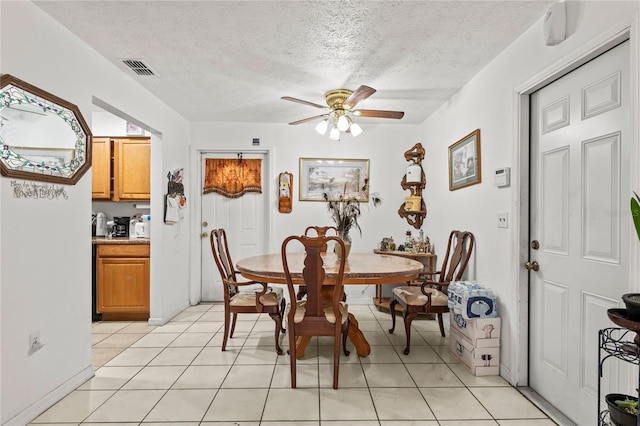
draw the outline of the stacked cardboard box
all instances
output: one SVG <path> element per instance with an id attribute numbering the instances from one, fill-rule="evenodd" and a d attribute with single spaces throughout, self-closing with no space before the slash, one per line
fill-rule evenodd
<path id="1" fill-rule="evenodd" d="M 452 318 L 450 329 L 450 351 L 454 357 L 469 369 L 471 373 L 477 376 L 495 375 L 499 375 L 500 331 L 500 318 L 491 318 L 465 319 L 461 314 L 454 314 Z"/>

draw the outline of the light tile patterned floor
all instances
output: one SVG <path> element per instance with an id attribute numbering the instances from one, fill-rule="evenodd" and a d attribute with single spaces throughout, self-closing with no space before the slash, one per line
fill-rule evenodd
<path id="1" fill-rule="evenodd" d="M 440 337 L 436 321 L 418 320 L 413 322 L 412 350 L 409 356 L 402 355 L 405 339 L 402 329 L 389 335 L 390 315 L 371 306 L 350 306 L 371 345 L 371 356 L 359 358 L 349 341 L 351 356 L 341 358 L 339 390 L 332 389 L 332 343 L 330 338 L 314 339 L 297 367 L 298 389 L 290 389 L 289 356 L 276 356 L 273 342 L 274 322 L 266 315 L 240 315 L 234 338 L 229 341 L 226 352 L 221 351 L 223 319 L 222 305 L 204 304 L 188 308 L 163 327 L 152 327 L 140 322 L 101 322 L 93 324 L 93 359 L 96 375 L 32 422 L 38 425 L 116 424 L 121 425 L 205 425 L 370 426 L 550 426 L 556 424 L 499 376 L 475 377 L 448 355 L 449 339 Z M 288 347 L 286 336 L 282 341 L 283 347 Z"/>

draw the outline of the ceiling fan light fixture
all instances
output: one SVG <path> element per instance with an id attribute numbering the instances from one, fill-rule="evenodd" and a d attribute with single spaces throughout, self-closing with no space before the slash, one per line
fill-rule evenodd
<path id="1" fill-rule="evenodd" d="M 343 112 L 339 117 L 337 121 L 337 129 L 341 131 L 347 131 L 349 128 L 349 121 Z"/>
<path id="2" fill-rule="evenodd" d="M 353 137 L 356 137 L 361 134 L 363 130 L 362 129 L 357 123 L 352 123 L 350 126 L 350 130 Z"/>
<path id="3" fill-rule="evenodd" d="M 340 140 L 340 131 L 337 127 L 333 127 L 330 132 L 329 138 L 332 140 Z"/>
<path id="4" fill-rule="evenodd" d="M 328 128 L 328 118 L 325 118 L 324 120 L 318 123 L 315 127 L 315 129 L 319 134 L 324 135 L 326 132 Z"/>

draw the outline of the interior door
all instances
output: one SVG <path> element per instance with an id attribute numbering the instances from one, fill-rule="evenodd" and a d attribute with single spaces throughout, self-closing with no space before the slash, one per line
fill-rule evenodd
<path id="1" fill-rule="evenodd" d="M 218 228 L 224 228 L 227 234 L 230 253 L 234 262 L 242 258 L 266 253 L 267 249 L 266 240 L 268 221 L 265 214 L 267 208 L 265 204 L 268 199 L 266 192 L 268 187 L 265 177 L 268 175 L 266 153 L 251 153 L 243 152 L 243 159 L 259 158 L 263 160 L 261 169 L 262 177 L 262 193 L 248 193 L 238 198 L 228 198 L 214 193 L 202 194 L 201 211 L 202 224 L 201 265 L 201 283 L 202 301 L 223 301 L 223 292 L 220 276 L 212 254 L 209 237 L 211 230 Z M 207 158 L 237 158 L 237 153 L 218 153 L 213 152 L 201 155 L 201 176 L 205 176 L 205 162 Z"/>
<path id="2" fill-rule="evenodd" d="M 530 260 L 539 263 L 539 270 L 530 273 L 530 323 L 529 370 L 530 386 L 578 425 L 597 425 L 597 393 L 598 329 L 614 326 L 607 318 L 607 309 L 622 305 L 621 295 L 629 290 L 629 235 L 631 231 L 627 206 L 631 195 L 629 182 L 630 152 L 629 44 L 628 40 L 531 95 L 531 239 L 539 242 L 539 249 L 531 249 Z M 604 392 L 624 386 L 625 367 L 612 361 L 603 379 Z"/>

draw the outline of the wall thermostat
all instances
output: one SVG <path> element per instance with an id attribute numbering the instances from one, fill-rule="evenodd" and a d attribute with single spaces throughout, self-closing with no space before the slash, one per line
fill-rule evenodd
<path id="1" fill-rule="evenodd" d="M 510 185 L 510 170 L 509 166 L 504 168 L 498 169 L 495 172 L 494 179 L 494 183 L 496 187 L 505 187 Z"/>

